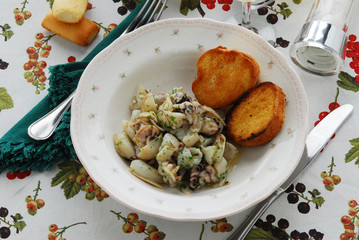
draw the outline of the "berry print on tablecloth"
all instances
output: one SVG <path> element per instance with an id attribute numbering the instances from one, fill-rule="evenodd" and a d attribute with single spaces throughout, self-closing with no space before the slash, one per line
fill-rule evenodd
<path id="1" fill-rule="evenodd" d="M 320 175 L 323 180 L 323 182 L 325 189 L 329 191 L 333 191 L 334 190 L 334 186 L 339 184 L 341 181 L 341 177 L 337 175 L 333 174 L 333 169 L 336 165 L 334 163 L 334 157 L 332 157 L 332 159 L 331 164 L 327 167 L 329 168 L 329 172 L 328 173 L 325 171 L 321 172 L 321 174 Z"/>
<path id="2" fill-rule="evenodd" d="M 29 215 L 33 216 L 36 215 L 37 211 L 43 207 L 44 207 L 45 203 L 44 199 L 38 198 L 37 199 L 39 191 L 43 190 L 40 187 L 40 179 L 38 182 L 37 188 L 33 190 L 35 192 L 34 196 L 28 195 L 27 197 L 26 195 L 25 202 L 27 203 L 26 207 L 29 214 Z"/>
<path id="3" fill-rule="evenodd" d="M 219 1 L 213 0 L 201 0 L 201 3 L 207 7 L 210 10 L 214 9 L 216 6 L 216 1 L 219 6 L 220 6 L 223 11 L 229 11 L 231 9 L 231 5 L 233 2 L 233 0 L 217 0 Z"/>
<path id="4" fill-rule="evenodd" d="M 278 15 L 281 15 L 284 21 L 285 20 L 292 14 L 292 12 L 289 7 L 289 5 L 285 2 L 283 2 L 276 4 L 275 0 L 274 2 L 273 2 L 267 6 L 257 9 L 258 16 L 259 15 L 264 16 L 266 17 L 266 21 L 270 24 L 276 24 L 278 21 L 279 20 Z"/>
<path id="5" fill-rule="evenodd" d="M 187 16 L 189 11 L 197 10 L 203 18 L 205 15 L 207 10 L 211 11 L 212 10 L 218 7 L 225 12 L 231 10 L 231 6 L 234 0 L 181 0 L 180 10 L 181 14 Z M 257 9 L 258 14 L 266 17 L 267 22 L 271 24 L 276 24 L 278 21 L 278 15 L 282 15 L 284 20 L 288 18 L 293 12 L 289 9 L 289 5 L 284 1 L 276 4 L 275 1 L 267 6 Z M 292 0 L 296 4 L 300 4 L 302 0 Z"/>
<path id="6" fill-rule="evenodd" d="M 32 84 L 36 88 L 35 93 L 38 94 L 45 89 L 45 83 L 47 79 L 44 70 L 47 66 L 47 62 L 44 59 L 49 57 L 52 46 L 48 44 L 49 40 L 56 34 L 49 35 L 45 37 L 43 33 L 35 33 L 35 39 L 34 46 L 31 46 L 26 49 L 26 53 L 28 54 L 29 61 L 23 65 L 23 69 L 25 70 L 24 77 L 28 83 Z M 40 58 L 44 58 L 41 61 Z"/>
<path id="7" fill-rule="evenodd" d="M 147 222 L 143 220 L 140 220 L 138 214 L 133 212 L 130 213 L 125 217 L 121 215 L 122 213 L 111 210 L 111 213 L 115 214 L 117 216 L 117 220 L 123 220 L 122 231 L 127 234 L 130 234 L 134 232 L 138 234 L 144 234 L 145 236 L 144 240 L 161 240 L 165 239 L 166 234 L 163 232 L 158 230 L 158 228 L 154 225 L 147 225 Z"/>
<path id="8" fill-rule="evenodd" d="M 9 64 L 8 62 L 4 61 L 1 59 L 0 60 L 0 70 L 6 70 Z"/>
<path id="9" fill-rule="evenodd" d="M 130 12 L 136 8 L 136 6 L 140 4 L 141 2 L 141 0 L 113 0 L 114 4 L 115 3 L 121 2 L 123 4 L 117 8 L 117 13 L 123 16 L 124 15 L 125 15 L 129 12 Z"/>
<path id="10" fill-rule="evenodd" d="M 189 13 L 187 12 L 197 9 L 203 18 L 204 17 L 206 9 L 210 10 L 214 9 L 218 6 L 225 12 L 230 10 L 234 0 L 181 0 L 180 11 L 185 16 Z M 277 3 L 277 5 L 275 1 L 267 6 L 257 9 L 258 15 L 266 17 L 266 21 L 271 24 L 276 24 L 278 21 L 278 17 L 280 14 L 285 21 L 292 13 L 289 6 L 286 2 Z M 279 47 L 283 48 L 287 48 L 290 42 L 282 37 L 277 37 L 275 42 L 271 41 L 271 43 L 275 48 Z M 301 1 L 293 0 L 294 3 L 299 4 L 301 3 Z M 201 7 L 204 6 L 204 8 Z"/>
<path id="11" fill-rule="evenodd" d="M 18 171 L 12 172 L 7 172 L 6 176 L 9 180 L 13 180 L 17 178 L 19 179 L 23 179 L 29 176 L 30 176 L 32 171 L 30 170 L 23 172 Z"/>
<path id="12" fill-rule="evenodd" d="M 287 219 L 281 218 L 276 223 L 276 217 L 272 214 L 268 214 L 264 220 L 260 219 L 257 220 L 254 226 L 245 238 L 245 240 L 255 240 L 264 239 L 269 240 L 288 239 L 292 239 L 321 240 L 324 238 L 324 234 L 320 232 L 315 229 L 311 229 L 307 232 L 301 232 L 297 230 L 292 230 L 291 232 L 287 232 L 287 227 L 288 229 L 290 223 Z"/>
<path id="13" fill-rule="evenodd" d="M 98 26 L 98 27 L 106 32 L 103 34 L 103 38 L 107 37 L 109 33 L 117 27 L 117 24 L 116 23 L 112 23 L 110 24 L 106 27 L 104 27 L 102 23 L 98 23 L 94 21 Z"/>
<path id="14" fill-rule="evenodd" d="M 51 240 L 65 240 L 67 239 L 63 237 L 63 235 L 67 229 L 68 229 L 77 225 L 84 224 L 88 224 L 85 222 L 80 222 L 72 224 L 71 225 L 59 228 L 57 224 L 51 224 L 49 225 L 49 229 L 50 233 L 48 235 L 48 239 Z"/>
<path id="15" fill-rule="evenodd" d="M 93 9 L 93 7 L 92 3 L 88 2 L 87 9 L 86 8 L 87 11 Z"/>
<path id="16" fill-rule="evenodd" d="M 16 24 L 20 26 L 24 24 L 25 21 L 29 19 L 32 15 L 30 11 L 26 10 L 26 4 L 30 3 L 28 2 L 30 1 L 24 0 L 21 4 L 23 5 L 19 8 L 15 8 L 13 11 Z"/>
<path id="17" fill-rule="evenodd" d="M 229 223 L 228 222 L 226 218 L 222 218 L 214 221 L 206 221 L 206 222 L 202 224 L 202 228 L 200 234 L 199 240 L 205 240 L 202 238 L 205 230 L 205 224 L 211 224 L 211 231 L 214 233 L 220 233 L 231 232 L 233 229 L 233 225 Z"/>
<path id="18" fill-rule="evenodd" d="M 330 111 L 324 111 L 320 112 L 318 116 L 319 120 L 314 124 L 315 126 L 331 112 L 338 108 L 339 106 L 340 108 L 340 104 L 338 103 L 339 89 L 338 87 L 336 93 L 336 94 L 333 102 L 330 102 L 328 105 L 328 110 Z M 334 137 L 335 136 L 331 137 L 334 138 Z"/>
<path id="19" fill-rule="evenodd" d="M 67 60 L 69 63 L 74 62 L 76 62 L 76 57 L 74 56 L 69 56 Z"/>
<path id="20" fill-rule="evenodd" d="M 340 105 L 338 102 L 339 90 L 339 88 L 337 88 L 336 94 L 333 102 L 329 103 L 328 106 L 328 112 L 327 110 L 321 111 L 318 115 L 318 120 L 314 123 L 314 127 L 315 126 L 325 118 L 329 113 L 333 111 L 337 108 L 341 106 Z M 336 136 L 335 132 L 331 138 L 332 139 Z M 324 147 L 323 149 L 320 151 L 323 151 Z"/>
<path id="21" fill-rule="evenodd" d="M 359 209 L 358 204 L 356 200 L 349 200 L 348 203 L 349 208 L 348 213 L 348 215 L 343 215 L 340 220 L 343 225 L 343 233 L 338 237 L 342 240 L 355 240 L 357 235 L 357 232 L 355 232 L 355 226 L 359 228 L 359 217 L 358 213 Z"/>
<path id="22" fill-rule="evenodd" d="M 321 195 L 320 197 L 321 193 L 316 189 L 314 189 L 310 191 L 308 190 L 308 194 L 305 192 L 306 188 L 305 184 L 299 182 L 294 185 L 295 184 L 291 184 L 285 192 L 288 193 L 287 198 L 288 203 L 293 205 L 295 204 L 297 205 L 297 209 L 300 213 L 305 214 L 309 213 L 311 209 L 311 204 L 314 204 L 316 209 L 319 209 L 325 201 L 325 200 Z"/>
<path id="23" fill-rule="evenodd" d="M 22 220 L 24 218 L 20 215 L 22 214 L 17 213 L 14 215 L 9 215 L 9 210 L 5 207 L 1 207 L 0 210 L 0 225 L 1 223 L 0 232 L 0 238 L 2 239 L 6 239 L 10 237 L 16 233 L 17 234 L 20 232 L 26 227 L 26 223 Z"/>
<path id="24" fill-rule="evenodd" d="M 347 41 L 346 48 L 345 57 L 350 61 L 349 63 L 349 67 L 354 71 L 355 75 L 355 77 L 350 75 L 350 73 L 343 71 L 340 72 L 338 76 L 339 80 L 337 81 L 337 85 L 342 88 L 346 90 L 357 92 L 359 91 L 359 41 L 357 41 L 357 36 L 353 34 L 351 34 L 348 38 L 348 43 Z"/>
<path id="25" fill-rule="evenodd" d="M 70 199 L 76 195 L 81 191 L 86 192 L 85 197 L 88 200 L 93 200 L 95 199 L 100 202 L 109 197 L 109 195 L 98 186 L 88 174 L 84 167 L 77 161 L 74 160 L 70 161 L 64 162 L 58 165 L 60 172 L 57 173 L 55 177 L 52 178 L 51 185 L 53 188 L 61 183 L 61 189 L 63 189 L 66 199 Z"/>
<path id="26" fill-rule="evenodd" d="M 276 41 L 274 45 L 275 49 L 277 47 L 287 48 L 288 47 L 290 42 L 289 41 L 282 38 L 283 37 L 280 37 L 276 38 Z"/>
<path id="27" fill-rule="evenodd" d="M 349 34 L 348 41 L 346 47 L 346 51 L 345 55 L 348 61 L 350 59 L 349 66 L 354 72 L 356 74 L 355 77 L 350 75 L 351 74 L 347 72 L 341 71 L 338 76 L 339 80 L 337 80 L 337 85 L 342 88 L 349 91 L 355 92 L 355 93 L 359 91 L 359 41 L 357 41 L 357 36 L 353 34 Z M 345 163 L 351 162 L 355 159 L 355 165 L 359 166 L 359 138 L 355 138 L 348 141 L 353 146 L 349 150 L 345 155 Z"/>
<path id="28" fill-rule="evenodd" d="M 0 25 L 0 28 L 1 34 L 4 38 L 4 40 L 5 42 L 11 38 L 14 34 L 15 33 L 11 30 L 11 26 L 9 24 L 5 23 L 6 24 Z M 0 68 L 1 70 L 1 66 Z"/>

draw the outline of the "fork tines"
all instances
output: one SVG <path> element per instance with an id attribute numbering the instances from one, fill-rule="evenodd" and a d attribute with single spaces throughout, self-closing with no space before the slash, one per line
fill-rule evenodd
<path id="1" fill-rule="evenodd" d="M 166 6 L 166 4 L 168 0 L 144 0 L 145 2 L 142 7 L 142 8 L 129 26 L 123 34 L 128 33 L 146 24 L 151 22 L 156 21 L 160 18 L 162 13 Z"/>

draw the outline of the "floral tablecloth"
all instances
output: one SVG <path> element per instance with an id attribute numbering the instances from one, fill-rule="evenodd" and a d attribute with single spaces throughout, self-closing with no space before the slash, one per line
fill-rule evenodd
<path id="1" fill-rule="evenodd" d="M 226 218 L 200 222 L 174 222 L 145 215 L 132 209 L 128 209 L 109 197 L 89 176 L 78 161 L 60 161 L 48 171 L 40 172 L 1 172 L 0 177 L 0 239 L 161 239 L 179 240 L 184 239 L 227 239 L 253 209 Z M 359 33 L 358 25 L 354 23 L 349 26 L 348 35 L 350 35 L 345 63 L 340 74 L 328 77 L 321 77 L 306 72 L 293 65 L 303 82 L 308 97 L 309 107 L 309 125 L 313 126 L 337 106 L 348 103 L 354 105 L 354 113 L 333 137 L 308 171 L 271 206 L 257 222 L 246 239 L 353 239 L 357 235 L 359 223 L 358 205 L 359 199 L 359 112 L 359 86 L 358 43 L 356 37 Z M 53 0 L 0 0 L 0 136 L 2 136 L 47 94 L 49 66 L 80 60 L 86 56 L 141 0 L 90 0 L 86 17 L 95 22 L 101 29 L 99 34 L 89 47 L 80 47 L 42 28 L 41 21 L 50 10 Z M 276 0 L 275 4 L 255 12 L 257 18 L 274 27 L 276 35 L 274 46 L 289 59 L 289 49 L 303 24 L 314 0 Z M 170 0 L 162 18 L 183 17 L 205 17 L 227 22 L 241 10 L 238 1 Z M 80 188 L 71 188 L 68 183 L 79 175 L 86 177 Z"/>

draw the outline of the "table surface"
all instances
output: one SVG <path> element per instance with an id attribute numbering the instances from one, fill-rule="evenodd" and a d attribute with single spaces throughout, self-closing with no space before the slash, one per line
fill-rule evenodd
<path id="1" fill-rule="evenodd" d="M 359 114 L 357 110 L 359 106 L 359 86 L 352 77 L 346 87 L 340 83 L 338 75 L 324 77 L 311 74 L 300 69 L 289 60 L 293 67 L 300 77 L 306 90 L 309 106 L 309 129 L 330 110 L 331 103 L 336 102 L 340 105 L 349 103 L 355 107 L 353 113 L 330 141 L 310 168 L 294 183 L 295 187 L 292 191 L 284 194 L 264 213 L 260 220 L 262 224 L 254 227 L 246 239 L 278 239 L 278 230 L 282 228 L 290 240 L 297 234 L 301 235 L 301 239 L 353 239 L 358 230 L 359 218 L 357 202 L 359 198 L 358 188 L 359 176 L 359 120 Z M 51 182 L 60 171 L 61 161 L 52 167 L 50 171 L 20 173 L 15 176 L 6 172 L 0 173 L 0 227 L 8 227 L 11 233 L 8 239 L 46 239 L 51 230 L 65 239 L 227 239 L 253 209 L 226 218 L 199 222 L 176 222 L 152 217 L 125 207 L 103 193 L 101 197 L 92 199 L 83 191 L 65 196 L 61 184 L 53 186 Z M 48 66 L 80 60 L 106 36 L 110 24 L 117 24 L 129 14 L 120 15 L 118 11 L 124 1 L 106 0 L 89 0 L 92 8 L 87 11 L 86 17 L 96 22 L 102 30 L 91 45 L 87 47 L 80 47 L 42 28 L 41 21 L 49 10 L 51 1 L 0 0 L 1 7 L 0 14 L 0 137 L 4 134 L 46 95 L 48 84 L 47 80 L 36 86 L 24 79 L 25 63 L 29 61 L 26 49 L 31 46 L 36 47 L 36 33 L 45 35 L 37 44 L 51 45 L 51 51 L 40 53 L 39 60 L 46 62 L 45 74 L 48 78 Z M 289 59 L 289 50 L 304 23 L 314 0 L 304 0 L 299 4 L 295 4 L 293 0 L 277 1 L 264 16 L 255 15 L 254 19 L 274 27 L 277 40 L 275 47 Z M 186 16 L 180 12 L 181 1 L 169 1 L 162 18 L 183 17 L 204 17 L 226 22 L 241 11 L 240 4 L 235 1 L 229 11 L 222 10 L 222 5 L 217 4 L 214 10 L 210 10 L 201 3 L 201 7 L 188 11 Z M 132 229 L 135 224 L 128 221 L 128 215 L 146 221 L 147 225 L 143 232 L 138 233 Z M 44 202 L 44 206 L 33 212 L 25 200 L 28 196 Z M 354 78 L 356 74 L 350 63 L 352 59 L 346 58 L 342 71 Z M 277 13 L 278 21 L 274 24 L 266 23 L 266 17 L 272 13 Z M 359 34 L 359 27 L 355 24 L 350 24 L 348 34 Z M 309 212 L 303 214 L 302 205 L 309 206 Z M 321 175 L 324 171 L 330 177 L 323 180 Z M 299 199 L 298 203 L 290 203 L 296 195 Z M 16 8 L 24 15 L 13 13 Z M 9 214 L 3 217 L 7 209 Z"/>

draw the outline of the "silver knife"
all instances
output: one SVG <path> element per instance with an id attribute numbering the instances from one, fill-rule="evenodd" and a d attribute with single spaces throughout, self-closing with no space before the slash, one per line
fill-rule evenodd
<path id="1" fill-rule="evenodd" d="M 333 111 L 329 114 L 316 125 L 310 132 L 307 137 L 306 142 L 307 155 L 308 159 L 306 165 L 304 160 L 305 166 L 299 165 L 290 177 L 277 189 L 266 199 L 257 205 L 250 216 L 243 222 L 239 228 L 235 230 L 228 240 L 243 240 L 248 233 L 251 229 L 257 220 L 276 199 L 294 182 L 298 179 L 298 178 L 310 165 L 319 153 L 337 130 L 343 123 L 353 110 L 353 106 L 349 104 L 341 106 Z"/>

